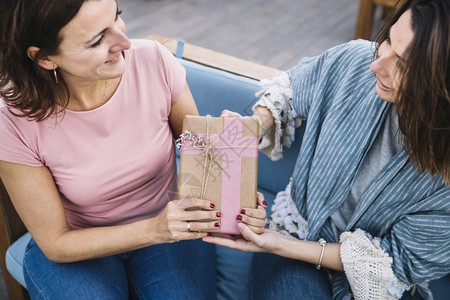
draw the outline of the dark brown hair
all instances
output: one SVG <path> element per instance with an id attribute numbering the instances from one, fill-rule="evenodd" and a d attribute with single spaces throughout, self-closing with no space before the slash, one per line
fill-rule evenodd
<path id="1" fill-rule="evenodd" d="M 61 40 L 60 31 L 77 13 L 85 0 L 16 0 L 12 1 L 2 1 L 0 12 L 0 92 L 8 107 L 17 109 L 14 113 L 20 116 L 28 117 L 37 121 L 44 120 L 58 111 L 58 104 L 66 107 L 69 97 L 69 90 L 62 76 L 58 77 L 59 84 L 55 82 L 53 71 L 49 71 L 42 68 L 36 63 L 40 58 L 57 54 Z M 40 48 L 34 60 L 30 59 L 27 55 L 27 50 L 31 45 Z"/>
<path id="2" fill-rule="evenodd" d="M 399 116 L 399 126 L 405 138 L 405 143 L 411 162 L 421 171 L 427 171 L 432 175 L 439 174 L 444 177 L 446 185 L 450 185 L 450 100 L 449 96 L 450 86 L 450 25 L 449 21 L 450 9 L 450 0 L 409 0 L 389 17 L 376 39 L 378 45 L 385 41 L 391 27 L 400 17 L 404 12 L 410 9 L 412 14 L 411 25 L 414 35 L 412 42 L 406 50 L 404 54 L 405 63 L 399 63 L 396 68 L 403 74 L 395 102 Z"/>

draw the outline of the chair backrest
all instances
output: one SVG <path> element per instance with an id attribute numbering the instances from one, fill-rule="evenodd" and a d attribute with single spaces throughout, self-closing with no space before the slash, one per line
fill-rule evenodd
<path id="1" fill-rule="evenodd" d="M 252 105 L 257 101 L 255 94 L 260 88 L 257 80 L 248 78 L 221 70 L 208 67 L 182 59 L 179 60 L 187 70 L 187 81 L 197 105 L 200 115 L 204 115 L 219 116 L 224 109 L 226 109 L 237 112 L 243 115 L 252 115 Z M 284 190 L 294 169 L 295 161 L 299 152 L 301 141 L 305 126 L 296 131 L 296 138 L 293 145 L 283 153 L 283 159 L 276 162 L 272 161 L 264 155 L 259 155 L 258 170 L 258 187 L 274 193 Z"/>

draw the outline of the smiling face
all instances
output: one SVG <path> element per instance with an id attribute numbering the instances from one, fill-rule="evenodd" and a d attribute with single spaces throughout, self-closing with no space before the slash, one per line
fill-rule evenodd
<path id="1" fill-rule="evenodd" d="M 74 84 L 82 81 L 86 82 L 99 80 L 116 78 L 122 75 L 125 69 L 125 63 L 122 52 L 130 47 L 130 40 L 124 35 L 125 25 L 123 21 L 120 17 L 116 1 L 112 0 L 87 0 L 83 4 L 77 14 L 66 26 L 61 29 L 60 34 L 62 38 L 58 54 L 53 56 L 48 57 L 58 68 L 59 72 L 69 84 Z"/>
<path id="2" fill-rule="evenodd" d="M 414 34 L 411 25 L 411 11 L 407 10 L 390 29 L 389 37 L 379 46 L 378 53 L 378 57 L 370 66 L 371 71 L 375 73 L 377 81 L 376 87 L 376 91 L 379 97 L 383 100 L 394 103 L 402 76 L 397 68 L 397 64 L 402 64 L 406 63 L 404 56 L 405 51 L 413 40 Z"/>

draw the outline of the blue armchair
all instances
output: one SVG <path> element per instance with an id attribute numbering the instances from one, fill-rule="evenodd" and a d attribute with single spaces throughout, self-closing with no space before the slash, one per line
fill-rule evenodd
<path id="1" fill-rule="evenodd" d="M 259 89 L 258 81 L 263 78 L 270 78 L 278 74 L 279 70 L 256 64 L 219 53 L 153 34 L 149 38 L 158 40 L 173 52 L 187 70 L 187 80 L 201 115 L 209 114 L 213 116 L 218 116 L 224 108 L 246 115 L 251 114 L 251 108 L 256 99 L 254 95 Z M 27 295 L 22 269 L 22 262 L 25 248 L 30 237 L 11 204 L 9 197 L 3 185 L 0 180 L 0 263 L 8 291 L 11 300 L 26 299 Z M 248 272 L 252 254 L 217 246 L 217 299 L 246 299 L 248 294 Z M 264 194 L 267 202 L 271 205 L 277 192 L 283 190 L 288 182 L 293 170 L 303 134 L 304 124 L 296 133 L 296 139 L 294 145 L 284 153 L 284 158 L 276 163 L 271 161 L 266 157 L 260 154 L 258 169 L 258 190 Z M 448 299 L 450 295 L 450 276 L 430 283 L 436 299 Z"/>

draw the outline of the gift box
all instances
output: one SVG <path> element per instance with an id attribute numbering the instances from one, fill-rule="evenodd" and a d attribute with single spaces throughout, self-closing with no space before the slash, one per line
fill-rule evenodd
<path id="1" fill-rule="evenodd" d="M 177 141 L 177 145 L 180 150 L 180 164 L 178 190 L 179 199 L 188 198 L 197 198 L 206 199 L 214 203 L 216 208 L 222 213 L 220 229 L 210 232 L 217 232 L 229 234 L 239 234 L 236 217 L 244 207 L 256 208 L 257 202 L 257 195 L 258 137 L 258 122 L 251 117 L 233 118 L 222 118 L 207 116 L 185 116 L 183 124 L 183 133 Z"/>

